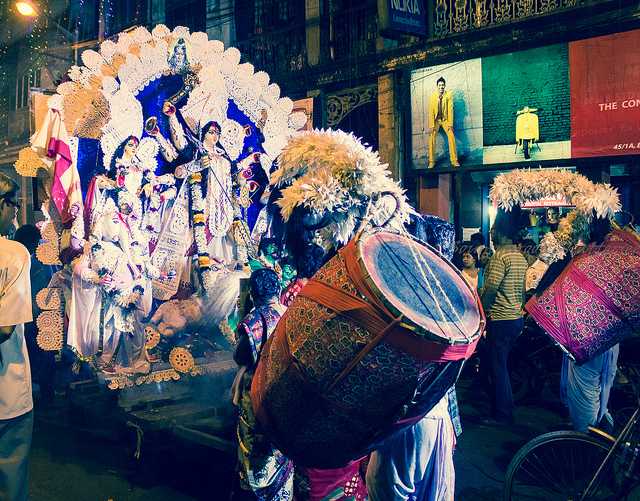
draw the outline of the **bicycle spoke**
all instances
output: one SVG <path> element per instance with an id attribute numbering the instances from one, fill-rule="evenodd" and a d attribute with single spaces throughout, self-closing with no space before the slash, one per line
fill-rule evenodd
<path id="1" fill-rule="evenodd" d="M 562 493 L 563 490 L 551 473 L 546 469 L 543 461 L 539 458 L 537 454 L 533 453 L 533 457 L 537 462 L 535 463 L 539 469 L 539 470 L 543 475 L 546 479 L 547 483 L 551 486 L 553 486 L 555 492 Z"/>

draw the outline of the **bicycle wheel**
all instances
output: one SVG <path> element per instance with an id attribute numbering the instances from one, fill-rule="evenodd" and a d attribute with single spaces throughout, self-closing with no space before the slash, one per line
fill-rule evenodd
<path id="1" fill-rule="evenodd" d="M 504 495 L 505 501 L 527 500 L 564 501 L 580 499 L 580 495 L 589 483 L 611 447 L 612 443 L 600 438 L 574 431 L 558 431 L 540 435 L 523 446 L 516 454 L 509 465 L 505 478 Z M 610 467 L 600 477 L 597 489 L 589 496 L 589 500 L 615 499 L 615 485 L 613 471 Z"/>

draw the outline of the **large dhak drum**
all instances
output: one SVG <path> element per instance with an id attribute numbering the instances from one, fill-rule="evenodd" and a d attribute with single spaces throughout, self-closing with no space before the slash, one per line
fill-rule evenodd
<path id="1" fill-rule="evenodd" d="M 276 446 L 286 455 L 305 466 L 324 468 L 339 467 L 363 455 L 390 434 L 419 420 L 441 399 L 456 380 L 464 360 L 472 354 L 484 328 L 484 319 L 477 296 L 454 267 L 429 247 L 408 237 L 378 230 L 353 240 L 317 272 L 292 303 L 263 349 L 251 389 L 254 409 L 259 422 L 265 427 Z"/>
<path id="2" fill-rule="evenodd" d="M 625 230 L 613 230 L 602 245 L 592 245 L 573 259 L 556 280 L 541 295 L 532 297 L 526 305 L 526 309 L 544 330 L 551 337 L 579 363 L 583 363 L 613 346 L 620 341 L 640 331 L 640 242 L 637 235 Z"/>

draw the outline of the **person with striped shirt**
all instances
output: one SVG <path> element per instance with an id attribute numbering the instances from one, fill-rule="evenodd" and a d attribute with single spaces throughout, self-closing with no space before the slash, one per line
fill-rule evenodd
<path id="1" fill-rule="evenodd" d="M 525 274 L 528 266 L 526 258 L 514 243 L 519 227 L 513 214 L 506 213 L 500 210 L 491 231 L 491 237 L 496 250 L 486 267 L 483 288 L 481 292 L 481 301 L 488 320 L 487 333 L 494 389 L 493 408 L 493 418 L 484 424 L 511 424 L 513 420 L 513 398 L 507 363 L 510 351 L 523 328 L 523 311 L 525 296 Z"/>

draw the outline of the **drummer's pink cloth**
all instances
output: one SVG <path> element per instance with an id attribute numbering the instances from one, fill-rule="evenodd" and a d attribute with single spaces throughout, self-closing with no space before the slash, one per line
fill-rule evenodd
<path id="1" fill-rule="evenodd" d="M 625 338 L 640 330 L 640 242 L 634 234 L 616 229 L 607 238 L 602 246 L 591 245 L 586 251 L 574 258 L 553 284 L 539 296 L 535 296 L 526 304 L 526 309 L 548 334 L 576 358 L 577 363 L 582 363 L 603 352 Z"/>
<path id="2" fill-rule="evenodd" d="M 304 468 L 309 480 L 309 501 L 319 501 L 327 499 L 334 500 L 348 500 L 363 501 L 367 499 L 367 490 L 364 480 L 360 474 L 359 469 L 361 464 L 365 458 L 359 460 L 350 462 L 347 466 L 340 468 L 328 469 Z"/>

